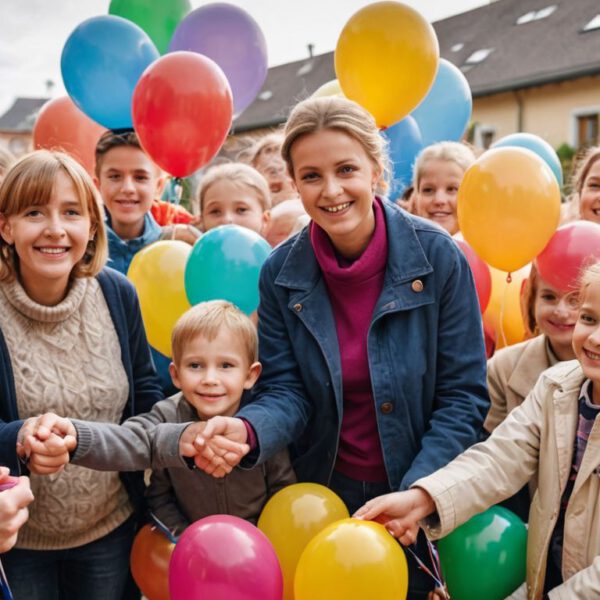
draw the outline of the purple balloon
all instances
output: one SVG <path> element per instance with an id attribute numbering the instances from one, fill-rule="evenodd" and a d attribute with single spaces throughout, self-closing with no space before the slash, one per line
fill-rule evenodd
<path id="1" fill-rule="evenodd" d="M 244 109 L 252 103 L 264 83 L 267 73 L 267 51 L 265 38 L 258 24 L 249 14 L 239 7 L 225 3 L 213 3 L 198 8 L 188 14 L 178 25 L 169 44 L 169 52 L 183 50 L 197 52 L 210 58 L 219 65 L 226 75 L 232 90 L 234 106 L 234 117 L 238 116 Z"/>
<path id="2" fill-rule="evenodd" d="M 184 531 L 175 547 L 169 565 L 169 589 L 172 600 L 184 600 L 204 598 L 214 600 L 281 600 L 283 592 L 283 577 L 275 551 L 266 536 L 252 524 L 240 518 L 226 515 L 214 515 L 202 519 L 192 524 Z"/>

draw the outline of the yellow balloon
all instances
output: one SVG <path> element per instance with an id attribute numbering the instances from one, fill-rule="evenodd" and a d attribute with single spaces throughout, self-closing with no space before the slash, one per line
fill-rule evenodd
<path id="1" fill-rule="evenodd" d="M 560 191 L 556 179 L 548 165 L 533 152 L 525 148 L 501 147 L 486 152 L 466 171 L 458 192 L 457 209 L 460 229 L 465 239 L 480 257 L 491 266 L 503 271 L 512 272 L 524 266 L 532 260 L 543 250 L 558 226 L 560 217 Z"/>
<path id="2" fill-rule="evenodd" d="M 299 483 L 286 487 L 275 494 L 265 505 L 258 522 L 258 526 L 270 540 L 276 552 L 282 569 L 284 580 L 284 600 L 294 600 L 294 576 L 297 564 L 303 551 L 312 538 L 330 524 L 349 517 L 348 509 L 340 498 L 333 492 L 324 486 L 312 483 Z"/>
<path id="3" fill-rule="evenodd" d="M 296 600 L 330 600 L 338 598 L 346 600 L 363 600 L 369 598 L 380 600 L 403 600 L 406 596 L 408 588 L 408 573 L 406 559 L 398 542 L 378 523 L 353 519 L 345 519 L 329 526 L 316 536 L 307 546 L 301 557 L 297 567 L 294 587 Z"/>
<path id="4" fill-rule="evenodd" d="M 357 102 L 371 113 L 380 127 L 388 127 L 404 118 L 423 100 L 432 85 L 436 75 L 439 61 L 439 47 L 434 29 L 416 10 L 397 2 L 387 1 L 369 4 L 354 14 L 344 27 L 338 40 L 335 52 L 335 71 L 345 97 Z"/>
<path id="5" fill-rule="evenodd" d="M 490 271 L 492 279 L 491 297 L 487 308 L 483 316 L 484 322 L 488 328 L 495 332 L 496 349 L 523 341 L 526 337 L 526 332 L 523 315 L 521 309 L 521 295 L 523 285 L 529 274 L 532 265 L 528 265 L 511 273 L 511 283 L 507 282 L 507 273 L 491 267 Z"/>
<path id="6" fill-rule="evenodd" d="M 327 82 L 322 85 L 313 93 L 311 97 L 345 97 L 341 89 L 338 79 L 334 79 L 328 82 Z"/>
<path id="7" fill-rule="evenodd" d="M 185 292 L 184 273 L 186 262 L 192 247 L 187 243 L 180 241 L 159 241 L 144 248 L 134 256 L 127 274 L 128 278 L 133 282 L 138 295 L 145 329 L 150 345 L 166 356 L 171 356 L 171 332 L 177 320 L 190 306 Z"/>

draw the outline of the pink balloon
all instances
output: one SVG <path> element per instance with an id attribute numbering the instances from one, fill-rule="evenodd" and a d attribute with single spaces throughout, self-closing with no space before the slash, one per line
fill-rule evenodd
<path id="1" fill-rule="evenodd" d="M 281 569 L 275 552 L 266 536 L 252 524 L 240 518 L 226 515 L 214 515 L 202 519 L 189 526 L 183 533 L 174 549 L 169 567 L 169 588 L 172 600 L 206 599 L 215 600 L 281 600 L 283 592 L 283 579 Z"/>
<path id="2" fill-rule="evenodd" d="M 535 260 L 540 276 L 545 282 L 563 292 L 571 291 L 577 288 L 579 278 L 583 269 L 593 261 L 600 259 L 600 224 L 588 221 L 576 221 L 558 228 L 544 249 Z"/>
<path id="3" fill-rule="evenodd" d="M 481 312 L 483 314 L 487 308 L 491 295 L 492 280 L 489 266 L 475 252 L 468 243 L 455 237 L 454 240 L 462 251 L 465 256 L 473 274 L 474 279 Z"/>

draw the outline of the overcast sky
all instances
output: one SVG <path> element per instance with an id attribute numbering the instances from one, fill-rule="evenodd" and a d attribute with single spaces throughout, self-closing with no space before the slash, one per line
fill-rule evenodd
<path id="1" fill-rule="evenodd" d="M 110 0 L 0 0 L 0 22 L 2 30 L 0 37 L 0 114 L 6 110 L 16 96 L 46 96 L 46 80 L 50 79 L 55 82 L 54 96 L 65 94 L 60 71 L 60 55 L 66 39 L 76 26 L 87 18 L 108 13 Z M 241 7 L 251 14 L 263 30 L 267 41 L 270 66 L 301 59 L 308 55 L 307 44 L 313 43 L 315 55 L 333 50 L 340 32 L 347 21 L 357 10 L 371 2 L 362 0 L 233 0 L 230 2 Z M 403 0 L 407 4 L 419 10 L 430 22 L 486 4 L 487 0 Z M 191 0 L 193 8 L 209 3 L 199 0 Z M 159 3 L 170 0 L 154 0 Z"/>

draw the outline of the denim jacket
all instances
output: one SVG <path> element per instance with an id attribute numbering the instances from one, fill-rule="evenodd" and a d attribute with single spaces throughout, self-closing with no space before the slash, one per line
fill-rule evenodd
<path id="1" fill-rule="evenodd" d="M 459 248 L 445 232 L 431 222 L 413 217 L 385 200 L 384 205 L 389 251 L 383 288 L 375 307 L 368 335 L 368 356 L 377 420 L 387 474 L 392 489 L 406 489 L 419 478 L 435 471 L 477 441 L 489 403 L 486 386 L 486 366 L 481 319 L 471 271 Z M 259 346 L 263 372 L 253 391 L 253 401 L 237 414 L 249 421 L 257 434 L 258 448 L 243 462 L 247 466 L 265 460 L 289 443 L 298 479 L 328 485 L 336 458 L 343 410 L 342 373 L 336 326 L 327 290 L 306 229 L 274 250 L 266 262 L 260 274 Z"/>
<path id="2" fill-rule="evenodd" d="M 146 246 L 159 240 L 162 234 L 162 229 L 157 223 L 150 213 L 146 213 L 144 217 L 144 226 L 143 233 L 139 237 L 128 240 L 124 240 L 117 235 L 112 228 L 110 216 L 106 210 L 106 226 L 109 251 L 108 266 L 126 275 L 132 260 L 136 253 Z"/>

